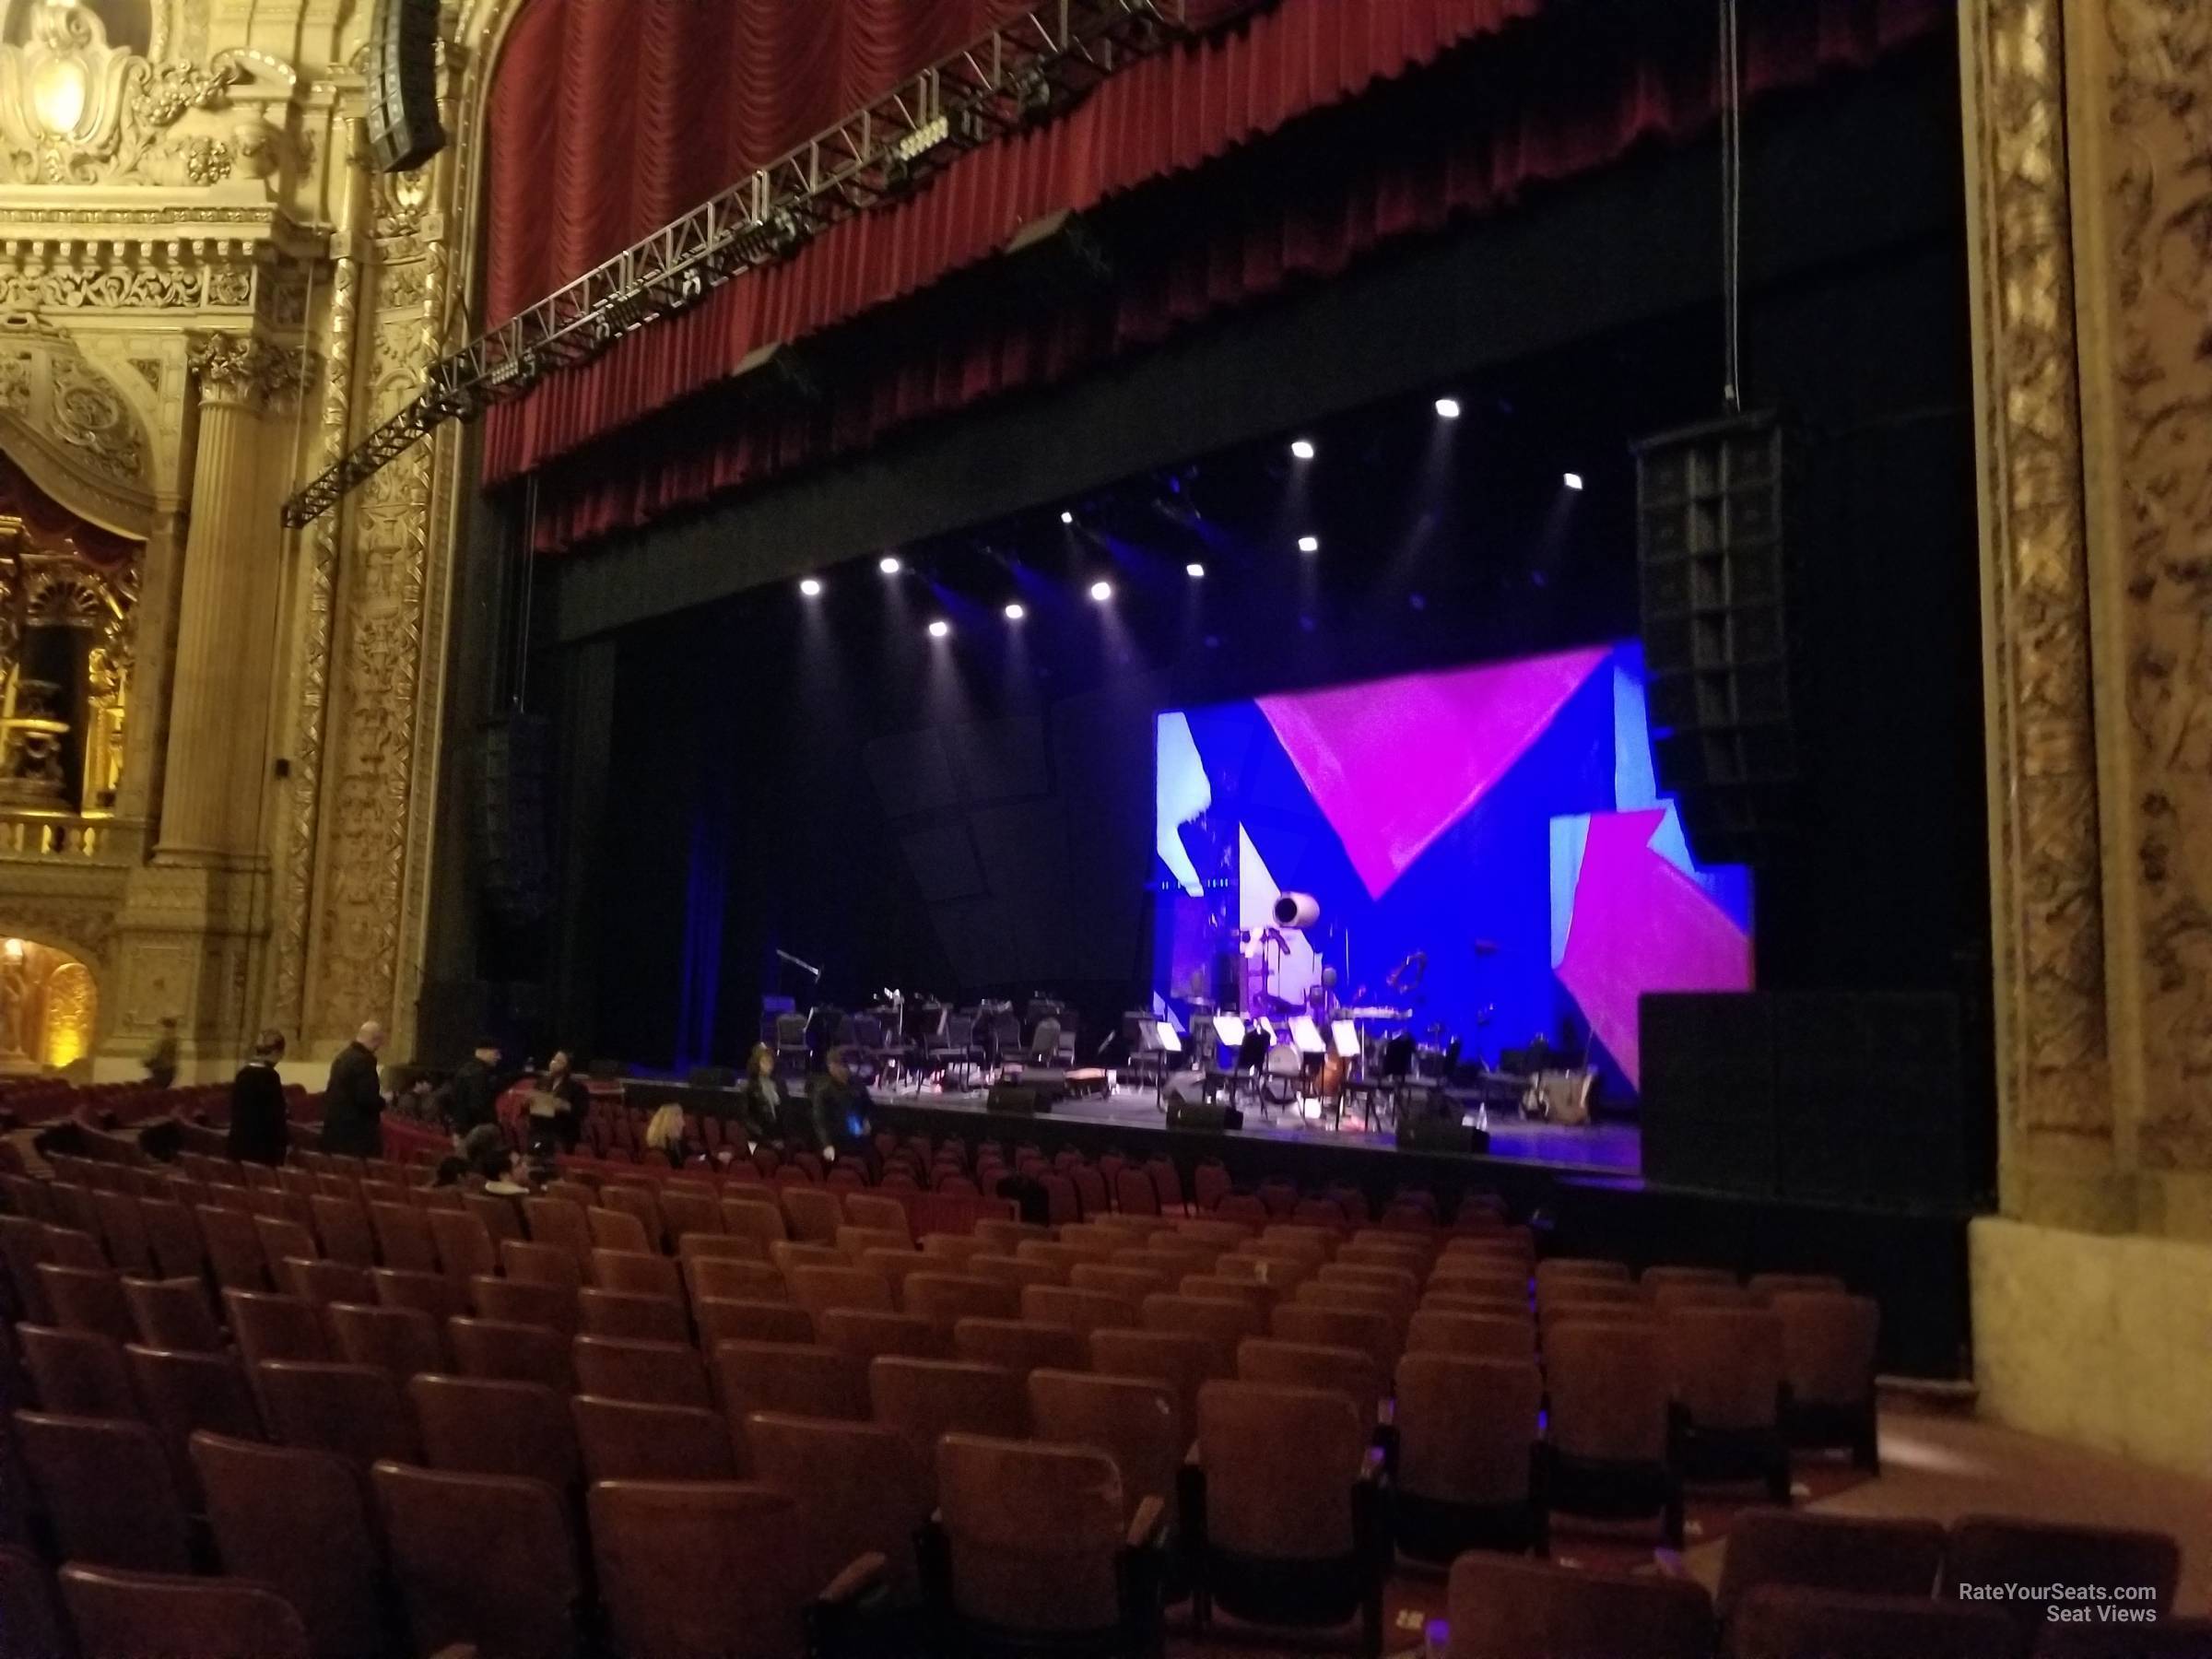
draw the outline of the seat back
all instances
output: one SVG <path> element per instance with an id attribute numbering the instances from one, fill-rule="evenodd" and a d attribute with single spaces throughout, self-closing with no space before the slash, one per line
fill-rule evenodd
<path id="1" fill-rule="evenodd" d="M 823 1324 L 797 1306 L 783 1300 L 705 1299 L 695 1303 L 701 1348 L 709 1352 L 722 1341 L 732 1340 L 812 1344 Z M 850 1313 L 850 1317 L 877 1320 L 896 1319 L 895 1315 Z M 825 1321 L 841 1315 L 841 1311 L 824 1316 Z"/>
<path id="2" fill-rule="evenodd" d="M 302 1448 L 271 1446 L 243 1438 L 201 1431 L 190 1441 L 190 1456 L 206 1500 L 209 1523 L 224 1569 L 229 1574 L 266 1583 L 299 1611 L 319 1659 L 338 1655 L 371 1659 L 390 1649 L 376 1588 L 381 1550 L 370 1524 L 364 1489 L 355 1468 L 332 1453 Z"/>
<path id="3" fill-rule="evenodd" d="M 265 1256 L 252 1213 L 209 1205 L 200 1206 L 194 1213 L 200 1228 L 208 1265 L 218 1285 L 225 1289 L 266 1290 L 269 1282 Z"/>
<path id="4" fill-rule="evenodd" d="M 953 1335 L 942 1326 L 915 1315 L 887 1313 L 856 1309 L 832 1309 L 812 1323 L 821 1343 L 865 1360 L 882 1354 L 944 1359 L 956 1358 Z"/>
<path id="5" fill-rule="evenodd" d="M 704 1408 L 645 1404 L 580 1394 L 569 1402 L 587 1484 L 606 1480 L 736 1480 L 740 1472 L 727 1425 L 720 1413 Z"/>
<path id="6" fill-rule="evenodd" d="M 587 1259 L 594 1243 L 585 1206 L 554 1197 L 535 1197 L 522 1201 L 531 1242 L 564 1251 L 581 1263 Z"/>
<path id="7" fill-rule="evenodd" d="M 397 1269 L 377 1269 L 371 1274 L 376 1303 L 383 1308 L 415 1310 L 428 1315 L 440 1329 L 450 1317 L 470 1313 L 471 1306 L 467 1281 L 441 1274 L 427 1274 Z"/>
<path id="8" fill-rule="evenodd" d="M 98 1334 L 120 1345 L 136 1340 L 138 1333 L 120 1276 L 109 1269 L 93 1270 L 41 1262 L 36 1268 L 54 1325 L 62 1328 Z"/>
<path id="9" fill-rule="evenodd" d="M 1934 1592 L 1947 1545 L 1944 1527 L 1931 1521 L 1823 1515 L 1765 1508 L 1747 1508 L 1735 1519 L 1728 1535 L 1715 1600 L 1719 1618 L 1729 1622 L 1745 1595 L 1760 1587 L 1776 1584 L 1870 1594 L 1925 1597 Z"/>
<path id="10" fill-rule="evenodd" d="M 131 1347 L 125 1349 L 134 1389 L 145 1408 L 146 1418 L 160 1440 L 181 1493 L 194 1509 L 201 1507 L 202 1494 L 189 1452 L 190 1438 L 201 1430 L 244 1440 L 260 1440 L 263 1432 L 258 1408 L 241 1366 L 233 1356 Z"/>
<path id="11" fill-rule="evenodd" d="M 382 1264 L 385 1266 L 420 1272 L 438 1272 L 439 1266 L 435 1243 L 423 1212 L 408 1203 L 372 1203 L 368 1206 Z"/>
<path id="12" fill-rule="evenodd" d="M 680 1300 L 652 1295 L 587 1288 L 577 1293 L 582 1329 L 585 1334 L 632 1340 L 685 1343 L 690 1340 L 690 1323 Z"/>
<path id="13" fill-rule="evenodd" d="M 743 1421 L 753 1477 L 792 1497 L 805 1511 L 818 1553 L 810 1579 L 824 1583 L 846 1564 L 869 1552 L 884 1556 L 893 1595 L 911 1601 L 919 1587 L 915 1537 L 930 1518 L 934 1487 L 913 1447 L 896 1429 L 873 1423 L 828 1420 L 818 1416 L 754 1411 Z"/>
<path id="14" fill-rule="evenodd" d="M 1143 1328 L 1202 1336 L 1217 1345 L 1224 1375 L 1233 1375 L 1237 1345 L 1246 1338 L 1265 1335 L 1265 1316 L 1256 1308 L 1245 1302 L 1208 1298 L 1154 1294 L 1144 1299 L 1141 1314 Z"/>
<path id="15" fill-rule="evenodd" d="M 60 1588 L 76 1634 L 79 1659 L 140 1659 L 154 1653 L 254 1655 L 254 1659 L 312 1659 L 307 1632 L 299 1614 L 271 1590 L 248 1583 L 191 1577 L 167 1571 L 122 1572 L 74 1562 L 59 1573 Z"/>
<path id="16" fill-rule="evenodd" d="M 457 1318 L 448 1322 L 446 1334 L 461 1375 L 482 1379 L 538 1382 L 563 1395 L 574 1392 L 575 1381 L 570 1337 L 549 1327 L 480 1319 Z"/>
<path id="17" fill-rule="evenodd" d="M 1778 1315 L 1758 1309 L 1691 1307 L 1672 1310 L 1666 1314 L 1660 1336 L 1672 1397 L 1697 1429 L 1733 1430 L 1772 1428 L 1777 1422 L 1783 1373 L 1783 1324 Z"/>
<path id="18" fill-rule="evenodd" d="M 1088 1447 L 1050 1445 L 971 1433 L 947 1433 L 935 1452 L 938 1507 L 950 1560 L 953 1605 L 959 1615 L 995 1629 L 1041 1635 L 1065 1635 L 1111 1630 L 1120 1618 L 1117 1565 L 1125 1523 L 1123 1486 L 1112 1456 Z"/>
<path id="19" fill-rule="evenodd" d="M 407 1393 L 421 1435 L 425 1458 L 430 1467 L 461 1473 L 499 1476 L 543 1481 L 564 1491 L 575 1482 L 580 1468 L 576 1435 L 566 1398 L 542 1383 L 419 1374 L 407 1382 Z"/>
<path id="20" fill-rule="evenodd" d="M 25 1324 L 15 1328 L 25 1369 L 29 1372 L 39 1406 L 47 1412 L 72 1416 L 128 1418 L 139 1415 L 122 1347 L 107 1335 L 89 1331 Z"/>
<path id="21" fill-rule="evenodd" d="M 1342 1392 L 1241 1382 L 1208 1382 L 1199 1393 L 1197 1440 L 1206 1477 L 1208 1543 L 1244 1557 L 1272 1560 L 1330 1559 L 1345 1557 L 1355 1549 L 1353 1490 L 1360 1477 L 1371 1424 Z"/>
<path id="22" fill-rule="evenodd" d="M 1865 1594 L 1769 1584 L 1747 1593 L 1735 1608 L 1728 1634 L 1732 1659 L 1793 1659 L 1806 1653 L 1834 1659 L 2023 1659 L 2031 1639 L 1998 1610 L 1925 1598 Z"/>
<path id="23" fill-rule="evenodd" d="M 369 1306 L 376 1301 L 375 1270 L 331 1260 L 288 1258 L 277 1264 L 276 1279 L 282 1294 L 308 1300 L 323 1308 L 340 1301 Z"/>
<path id="24" fill-rule="evenodd" d="M 14 1419 L 16 1441 L 25 1468 L 48 1513 L 64 1559 L 144 1571 L 183 1572 L 190 1569 L 186 1518 L 166 1455 L 151 1428 L 135 1421 L 18 1411 Z"/>
<path id="25" fill-rule="evenodd" d="M 265 1361 L 255 1368 L 267 1426 L 279 1443 L 332 1452 L 362 1469 L 381 1457 L 414 1462 L 420 1453 L 415 1425 L 394 1375 L 382 1368 L 359 1364 Z"/>
<path id="26" fill-rule="evenodd" d="M 1068 1326 L 1086 1337 L 1100 1329 L 1138 1327 L 1142 1323 L 1142 1297 L 1129 1298 L 1100 1288 L 1050 1286 L 1026 1287 L 1020 1297 L 1020 1317 L 1029 1322 Z"/>
<path id="27" fill-rule="evenodd" d="M 834 1243 L 839 1228 L 845 1222 L 842 1200 L 836 1192 L 806 1185 L 786 1185 L 781 1192 L 782 1206 L 793 1239 L 807 1243 Z"/>
<path id="28" fill-rule="evenodd" d="M 1037 1441 L 1099 1448 L 1110 1453 L 1121 1477 L 1125 1524 L 1145 1498 L 1159 1498 L 1171 1517 L 1176 1512 L 1178 1477 L 1190 1440 L 1173 1385 L 1155 1379 L 1094 1375 L 1084 1371 L 1048 1369 L 1030 1371 L 1027 1380 L 1030 1430 Z"/>
<path id="29" fill-rule="evenodd" d="M 1597 1461 L 1654 1464 L 1666 1454 L 1668 1401 L 1659 1338 L 1650 1327 L 1569 1322 L 1547 1333 L 1546 1361 L 1551 1405 L 1549 1425 L 1553 1443 L 1566 1455 Z"/>
<path id="30" fill-rule="evenodd" d="M 223 1292 L 229 1324 L 241 1356 L 250 1367 L 270 1359 L 320 1361 L 330 1359 L 332 1349 L 320 1305 L 302 1298 L 232 1289 Z"/>
<path id="31" fill-rule="evenodd" d="M 1027 1421 L 1027 1394 L 1022 1378 L 999 1367 L 959 1361 L 937 1361 L 886 1356 L 871 1361 L 867 1371 L 875 1419 L 904 1433 L 929 1467 L 938 1438 L 952 1431 L 985 1435 L 1019 1434 Z"/>
<path id="32" fill-rule="evenodd" d="M 572 1355 L 579 1393 L 657 1404 L 706 1407 L 712 1404 L 705 1365 L 699 1352 L 686 1344 L 630 1341 L 581 1335 L 572 1343 Z"/>
<path id="33" fill-rule="evenodd" d="M 626 1206 L 612 1205 L 609 1200 L 631 1196 L 629 1189 L 609 1189 L 602 1194 L 602 1203 L 586 1210 L 586 1219 L 594 1247 L 630 1253 L 654 1253 L 660 1249 L 657 1214 L 650 1223 Z M 645 1204 L 652 1204 L 651 1193 L 642 1194 Z"/>
<path id="34" fill-rule="evenodd" d="M 1471 1359 L 1535 1359 L 1535 1327 L 1527 1318 L 1434 1309 L 1418 1311 L 1407 1326 L 1406 1353 L 1445 1353 Z"/>
<path id="35" fill-rule="evenodd" d="M 789 1659 L 806 1651 L 804 1606 L 823 1585 L 810 1583 L 817 1548 L 804 1532 L 796 1501 L 771 1486 L 757 1483 L 616 1481 L 594 1484 L 589 1497 L 590 1534 L 617 1650 L 640 1654 L 716 1654 L 721 1659 Z"/>
<path id="36" fill-rule="evenodd" d="M 500 1242 L 501 1263 L 507 1280 L 577 1288 L 584 1282 L 583 1265 L 588 1250 L 534 1239 L 529 1241 L 511 1240 Z M 573 1212 L 574 1206 L 557 1206 Z"/>
<path id="37" fill-rule="evenodd" d="M 716 1344 L 713 1354 L 714 1377 L 735 1451 L 743 1463 L 746 1418 L 755 1411 L 798 1413 L 841 1420 L 865 1421 L 871 1415 L 868 1361 L 826 1346 L 753 1341 L 725 1341 Z"/>
<path id="38" fill-rule="evenodd" d="M 657 1253 L 603 1247 L 594 1249 L 590 1259 L 591 1283 L 601 1289 L 657 1297 L 681 1303 L 686 1295 L 681 1269 L 676 1261 Z"/>
<path id="39" fill-rule="evenodd" d="M 63 1659 L 72 1650 L 65 1630 L 65 1618 L 53 1580 L 44 1562 L 28 1549 L 0 1543 L 0 1607 L 7 1608 L 7 1618 L 0 1624 L 0 1655 L 6 1659 Z"/>
<path id="40" fill-rule="evenodd" d="M 726 1258 L 719 1255 L 694 1255 L 684 1267 L 693 1302 L 710 1299 L 753 1300 L 789 1300 L 789 1288 L 782 1272 L 764 1259 Z"/>
<path id="41" fill-rule="evenodd" d="M 310 1211 L 325 1256 L 361 1268 L 376 1265 L 376 1239 L 368 1212 L 357 1197 L 320 1194 L 309 1200 Z"/>
<path id="42" fill-rule="evenodd" d="M 221 1353 L 226 1346 L 209 1303 L 205 1285 L 196 1277 L 167 1279 L 127 1278 L 123 1283 L 138 1341 L 149 1347 L 175 1350 L 211 1353 Z"/>
<path id="43" fill-rule="evenodd" d="M 581 1328 L 580 1291 L 576 1284 L 477 1276 L 469 1281 L 471 1300 L 477 1316 L 504 1323 L 538 1325 L 572 1337 Z"/>
<path id="44" fill-rule="evenodd" d="M 1207 1337 L 1175 1332 L 1106 1328 L 1092 1332 L 1088 1340 L 1092 1371 L 1100 1375 L 1152 1380 L 1168 1385 L 1175 1400 L 1181 1427 L 1186 1442 L 1196 1429 L 1198 1394 L 1205 1382 L 1234 1378 L 1234 1356 Z"/>
<path id="45" fill-rule="evenodd" d="M 1524 1659 L 1540 1653 L 1549 1659 L 1705 1659 L 1713 1650 L 1714 1624 L 1710 1596 L 1691 1581 L 1568 1569 L 1473 1550 L 1459 1557 L 1451 1569 L 1448 1594 L 1450 1638 L 1447 1659 Z"/>
<path id="46" fill-rule="evenodd" d="M 1773 1295 L 1769 1304 L 1782 1322 L 1783 1371 L 1795 1400 L 1803 1404 L 1833 1406 L 1859 1406 L 1871 1397 L 1879 1328 L 1879 1307 L 1872 1299 L 1828 1292 L 1785 1292 Z"/>
<path id="47" fill-rule="evenodd" d="M 377 1367 L 403 1384 L 415 1374 L 444 1371 L 443 1345 L 438 1326 L 429 1316 L 419 1310 L 334 1303 L 327 1310 L 339 1358 L 347 1364 Z"/>
<path id="48" fill-rule="evenodd" d="M 1278 1340 L 1301 1345 L 1354 1348 L 1368 1356 L 1385 1385 L 1404 1347 L 1405 1322 L 1390 1312 L 1353 1307 L 1323 1305 L 1300 1301 L 1278 1307 L 1270 1319 L 1270 1335 Z"/>
<path id="49" fill-rule="evenodd" d="M 1040 1367 L 1073 1371 L 1088 1369 L 1089 1352 L 1083 1334 L 1068 1326 L 1014 1320 L 963 1318 L 954 1327 L 954 1345 L 959 1359 L 1002 1368 L 1025 1380 Z"/>
<path id="50" fill-rule="evenodd" d="M 1296 1342 L 1276 1338 L 1248 1338 L 1238 1346 L 1237 1377 L 1242 1381 L 1289 1386 L 1335 1390 L 1351 1400 L 1367 1424 L 1376 1424 L 1387 1386 L 1384 1376 L 1370 1354 L 1352 1347 Z"/>
<path id="51" fill-rule="evenodd" d="M 788 1275 L 792 1299 L 796 1305 L 816 1316 L 833 1308 L 854 1308 L 887 1313 L 894 1311 L 890 1283 L 869 1268 L 809 1265 L 792 1267 Z"/>
<path id="52" fill-rule="evenodd" d="M 1398 1486 L 1412 1496 L 1456 1504 L 1490 1505 L 1520 1501 L 1530 1496 L 1533 1453 L 1539 1439 L 1544 1381 L 1532 1357 L 1515 1360 L 1464 1357 L 1444 1351 L 1406 1355 L 1397 1375 L 1395 1421 L 1399 1437 Z"/>
<path id="53" fill-rule="evenodd" d="M 576 1606 L 580 1593 L 577 1549 L 559 1492 L 545 1481 L 454 1473 L 380 1462 L 371 1476 L 391 1562 L 417 1653 L 428 1653 L 461 1643 L 515 1659 L 572 1659 L 578 1645 Z"/>
<path id="54" fill-rule="evenodd" d="M 962 1317 L 1019 1318 L 1024 1287 L 975 1276 L 922 1272 L 910 1275 L 903 1283 L 905 1311 L 950 1329 Z"/>

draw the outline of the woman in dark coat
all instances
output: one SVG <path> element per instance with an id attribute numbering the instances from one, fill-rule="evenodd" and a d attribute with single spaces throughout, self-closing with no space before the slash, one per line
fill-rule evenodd
<path id="1" fill-rule="evenodd" d="M 283 1163 L 289 1142 L 283 1084 L 276 1069 L 287 1044 L 279 1030 L 264 1030 L 257 1038 L 253 1057 L 234 1077 L 227 1147 L 230 1159 L 273 1166 Z"/>

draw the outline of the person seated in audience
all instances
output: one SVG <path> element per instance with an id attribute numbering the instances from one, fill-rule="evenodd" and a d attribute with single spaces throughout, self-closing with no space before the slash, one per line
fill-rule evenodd
<path id="1" fill-rule="evenodd" d="M 816 1080 L 810 1094 L 806 1133 L 808 1148 L 834 1155 L 839 1150 L 865 1145 L 870 1130 L 874 1102 L 853 1071 L 850 1052 L 839 1048 L 830 1053 L 825 1073 Z"/>
<path id="2" fill-rule="evenodd" d="M 276 1069 L 287 1044 L 281 1032 L 268 1028 L 257 1035 L 252 1058 L 233 1077 L 227 1152 L 233 1160 L 274 1166 L 283 1163 L 288 1142 L 286 1104 L 282 1082 Z"/>
<path id="3" fill-rule="evenodd" d="M 648 1122 L 644 1138 L 647 1150 L 665 1158 L 671 1168 L 682 1168 L 685 1157 L 684 1142 L 685 1124 L 683 1108 L 671 1101 L 656 1110 Z"/>
<path id="4" fill-rule="evenodd" d="M 756 1143 L 770 1140 L 792 1131 L 786 1121 L 788 1111 L 787 1100 L 775 1078 L 775 1053 L 767 1042 L 757 1042 L 748 1055 L 745 1080 L 738 1092 L 737 1110 L 748 1139 Z"/>

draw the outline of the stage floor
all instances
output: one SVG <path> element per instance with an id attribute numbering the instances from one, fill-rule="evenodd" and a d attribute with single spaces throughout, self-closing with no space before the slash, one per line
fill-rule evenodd
<path id="1" fill-rule="evenodd" d="M 1610 1123 L 1574 1126 L 1524 1120 L 1511 1114 L 1490 1114 L 1488 1157 L 1573 1171 L 1633 1177 L 1641 1175 L 1641 1135 L 1635 1125 Z M 1053 1102 L 1049 1119 L 1109 1127 L 1163 1130 L 1165 1117 L 1151 1089 L 1123 1087 L 1102 1096 L 1067 1097 Z M 1228 1132 L 1231 1137 L 1355 1147 L 1369 1151 L 1395 1149 L 1394 1135 L 1354 1127 L 1338 1130 L 1325 1123 L 1297 1119 L 1287 1111 L 1265 1114 L 1247 1110 L 1242 1130 Z M 877 1097 L 887 1104 L 983 1113 L 988 1106 L 985 1089 L 877 1090 Z"/>

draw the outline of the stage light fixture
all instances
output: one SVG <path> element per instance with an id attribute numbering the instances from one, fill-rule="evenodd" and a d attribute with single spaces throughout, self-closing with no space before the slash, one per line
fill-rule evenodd
<path id="1" fill-rule="evenodd" d="M 1434 406 L 1436 414 L 1442 419 L 1454 420 L 1460 418 L 1463 409 L 1457 399 L 1446 396 L 1437 399 Z"/>
<path id="2" fill-rule="evenodd" d="M 1195 560 L 1186 564 L 1185 571 L 1188 577 L 1194 580 L 1202 580 L 1206 574 L 1206 565 Z"/>
<path id="3" fill-rule="evenodd" d="M 1319 552 L 1320 545 L 1318 537 L 1311 534 L 1300 537 L 1298 544 L 1299 550 L 1304 554 L 1313 554 Z"/>
<path id="4" fill-rule="evenodd" d="M 1090 584 L 1088 591 L 1089 597 L 1094 603 L 1103 604 L 1112 599 L 1113 592 L 1112 583 L 1104 580 L 1099 580 Z"/>
<path id="5" fill-rule="evenodd" d="M 1068 525 L 1073 525 L 1075 522 L 1075 516 L 1072 511 L 1063 510 L 1060 515 L 1060 521 L 1064 526 Z"/>
<path id="6" fill-rule="evenodd" d="M 810 598 L 818 597 L 823 593 L 823 585 L 819 579 L 809 576 L 802 580 L 799 584 L 799 591 L 805 596 Z"/>
<path id="7" fill-rule="evenodd" d="M 1026 617 L 1026 607 L 1018 602 L 1012 602 L 1005 606 L 1003 613 L 1006 620 L 1019 622 Z"/>
<path id="8" fill-rule="evenodd" d="M 1309 440 L 1301 438 L 1293 441 L 1289 448 L 1293 457 L 1300 461 L 1312 461 L 1317 453 L 1314 444 Z"/>
<path id="9" fill-rule="evenodd" d="M 949 635 L 950 629 L 948 622 L 941 618 L 929 622 L 927 630 L 931 638 L 942 640 Z"/>
<path id="10" fill-rule="evenodd" d="M 1583 477 L 1575 471 L 1563 474 L 1562 484 L 1568 490 L 1580 491 L 1584 488 Z"/>
<path id="11" fill-rule="evenodd" d="M 895 556 L 886 555 L 879 559 L 877 568 L 885 576 L 898 575 L 903 567 L 900 559 Z"/>

